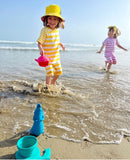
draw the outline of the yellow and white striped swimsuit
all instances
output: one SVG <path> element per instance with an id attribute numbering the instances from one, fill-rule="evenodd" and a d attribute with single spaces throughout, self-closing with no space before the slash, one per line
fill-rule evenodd
<path id="1" fill-rule="evenodd" d="M 50 58 L 50 62 L 48 66 L 47 65 L 46 70 L 47 76 L 57 75 L 61 75 L 62 74 L 62 70 L 60 61 L 59 46 L 59 41 L 60 43 L 59 36 L 59 29 L 57 29 L 53 30 L 48 27 L 46 27 L 41 30 L 41 33 L 37 41 L 38 42 L 41 44 L 44 50 L 44 55 L 49 58 Z"/>

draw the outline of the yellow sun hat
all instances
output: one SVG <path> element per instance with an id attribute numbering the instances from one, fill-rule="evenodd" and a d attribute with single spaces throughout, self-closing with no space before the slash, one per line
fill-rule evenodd
<path id="1" fill-rule="evenodd" d="M 116 35 L 119 36 L 121 35 L 121 33 L 119 29 L 115 26 L 109 26 L 108 29 L 109 29 L 113 28 L 115 32 Z"/>
<path id="2" fill-rule="evenodd" d="M 109 26 L 108 29 L 109 29 L 113 28 L 116 33 L 117 31 L 117 27 L 115 26 Z"/>
<path id="3" fill-rule="evenodd" d="M 54 4 L 50 5 L 46 7 L 46 11 L 45 15 L 41 17 L 41 20 L 44 21 L 45 17 L 48 16 L 54 16 L 58 17 L 64 22 L 65 21 L 61 15 L 61 10 L 59 6 Z"/>

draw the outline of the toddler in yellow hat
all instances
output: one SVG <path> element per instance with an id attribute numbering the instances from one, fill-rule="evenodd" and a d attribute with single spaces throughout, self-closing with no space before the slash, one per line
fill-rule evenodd
<path id="1" fill-rule="evenodd" d="M 65 49 L 64 44 L 60 43 L 59 32 L 59 27 L 64 28 L 64 24 L 65 20 L 62 18 L 61 14 L 61 10 L 59 6 L 54 4 L 46 7 L 46 11 L 45 15 L 41 17 L 41 19 L 43 22 L 44 27 L 41 31 L 40 35 L 37 41 L 38 43 L 38 47 L 40 51 L 40 54 L 45 56 L 50 59 L 49 64 L 46 68 L 45 66 L 46 72 L 46 84 L 50 85 L 51 84 L 55 85 L 56 81 L 62 73 L 62 69 L 60 61 L 59 46 L 60 45 L 64 51 Z M 53 75 L 53 79 L 52 77 Z"/>

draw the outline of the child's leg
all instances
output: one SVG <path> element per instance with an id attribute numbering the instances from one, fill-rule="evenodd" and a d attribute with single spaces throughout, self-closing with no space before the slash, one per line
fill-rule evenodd
<path id="1" fill-rule="evenodd" d="M 105 68 L 107 68 L 108 61 L 105 61 Z"/>
<path id="2" fill-rule="evenodd" d="M 46 84 L 49 85 L 51 84 L 51 77 L 53 76 L 46 76 Z"/>
<path id="3" fill-rule="evenodd" d="M 109 63 L 107 69 L 108 72 L 111 68 L 112 64 L 113 63 Z"/>
<path id="4" fill-rule="evenodd" d="M 111 68 L 112 64 L 116 64 L 116 59 L 114 55 L 112 55 L 112 59 L 111 59 L 109 64 L 108 65 L 107 70 L 108 72 Z"/>
<path id="5" fill-rule="evenodd" d="M 56 81 L 59 77 L 59 75 L 54 75 L 53 80 L 52 78 L 51 84 L 55 85 Z"/>
<path id="6" fill-rule="evenodd" d="M 105 54 L 106 59 L 105 64 L 105 65 L 107 69 L 108 72 L 111 68 L 112 63 L 113 63 L 112 59 L 112 55 L 108 53 L 109 54 Z"/>
<path id="7" fill-rule="evenodd" d="M 105 66 L 106 70 L 108 68 L 108 64 L 111 63 L 111 54 L 107 53 L 105 53 L 105 59 L 106 57 Z"/>
<path id="8" fill-rule="evenodd" d="M 55 68 L 54 76 L 52 80 L 51 84 L 55 85 L 56 80 L 58 79 L 61 74 L 62 76 L 62 69 L 60 61 L 57 61 L 54 65 L 53 63 L 54 70 Z"/>
<path id="9" fill-rule="evenodd" d="M 113 64 L 116 64 L 117 63 L 116 58 L 113 54 L 112 57 Z"/>
<path id="10" fill-rule="evenodd" d="M 46 78 L 46 84 L 49 85 L 51 84 L 51 78 L 53 75 L 53 69 L 52 65 L 48 65 L 46 68 L 46 75 L 47 73 Z"/>

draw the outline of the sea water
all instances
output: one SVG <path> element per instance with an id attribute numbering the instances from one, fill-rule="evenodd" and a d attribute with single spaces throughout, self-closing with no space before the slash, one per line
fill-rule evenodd
<path id="1" fill-rule="evenodd" d="M 110 73 L 104 72 L 104 53 L 100 54 L 95 53 L 99 50 L 100 46 L 81 44 L 64 44 L 66 48 L 66 51 L 60 51 L 61 62 L 63 70 L 63 75 L 59 78 L 55 87 L 53 85 L 48 92 L 44 91 L 46 73 L 44 68 L 38 66 L 34 59 L 39 57 L 39 51 L 35 42 L 20 42 L 0 41 L 0 132 L 0 137 L 7 139 L 8 138 L 32 127 L 33 123 L 33 113 L 38 102 L 39 104 L 40 102 L 44 111 L 45 118 L 44 122 L 45 132 L 48 136 L 60 138 L 67 140 L 71 140 L 75 142 L 80 142 L 84 139 L 94 143 L 120 143 L 124 135 L 125 136 L 130 136 L 130 69 L 129 71 L 130 65 L 129 61 L 130 57 L 130 51 L 126 52 L 120 49 L 116 49 L 117 64 L 113 65 Z M 37 87 L 41 86 L 41 90 Z"/>

